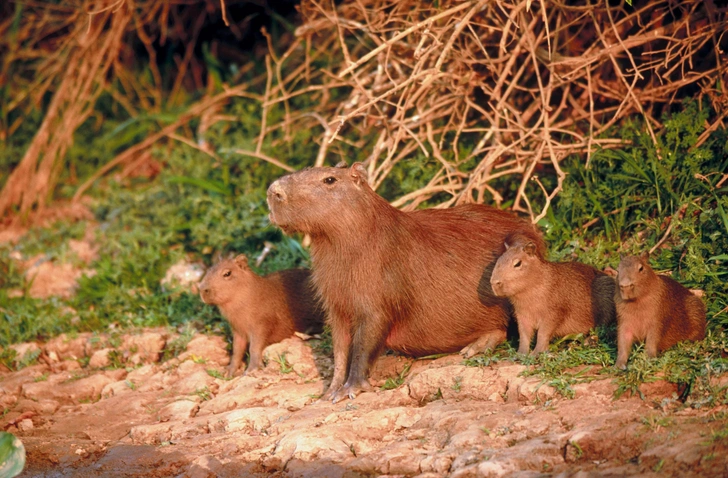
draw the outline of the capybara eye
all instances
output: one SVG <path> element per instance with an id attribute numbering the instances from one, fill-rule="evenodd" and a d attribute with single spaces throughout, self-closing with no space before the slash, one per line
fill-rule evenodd
<path id="1" fill-rule="evenodd" d="M 643 272 L 644 267 L 642 266 L 644 265 L 639 265 L 638 271 L 641 272 Z"/>
<path id="2" fill-rule="evenodd" d="M 519 268 L 521 265 L 521 260 L 517 260 L 514 264 L 513 268 Z"/>
<path id="3" fill-rule="evenodd" d="M 223 278 L 224 277 L 226 278 L 231 276 L 231 270 L 225 270 L 223 274 Z"/>
<path id="4" fill-rule="evenodd" d="M 323 182 L 328 185 L 334 184 L 337 180 L 338 179 L 332 176 L 330 176 L 325 178 L 324 178 Z"/>

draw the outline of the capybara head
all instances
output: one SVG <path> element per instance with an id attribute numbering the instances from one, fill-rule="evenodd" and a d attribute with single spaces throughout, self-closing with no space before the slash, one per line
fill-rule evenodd
<path id="1" fill-rule="evenodd" d="M 272 183 L 268 189 L 267 200 L 270 211 L 269 219 L 287 233 L 298 232 L 314 234 L 320 231 L 322 223 L 330 226 L 335 220 L 346 228 L 347 212 L 366 209 L 367 198 L 374 194 L 367 182 L 367 171 L 361 163 L 355 163 L 348 169 L 341 163 L 335 167 L 325 167 L 305 169 L 282 177 Z"/>
<path id="2" fill-rule="evenodd" d="M 538 255 L 535 243 L 525 238 L 519 238 L 514 241 L 507 238 L 505 244 L 506 250 L 497 261 L 491 277 L 491 285 L 495 295 L 503 297 L 511 297 L 532 288 L 539 279 L 533 273 L 542 265 L 542 258 Z"/>
<path id="3" fill-rule="evenodd" d="M 208 270 L 199 285 L 200 297 L 204 303 L 214 305 L 222 305 L 234 299 L 246 282 L 254 273 L 249 267 L 247 257 L 241 254 L 233 258 L 227 258 L 220 261 Z"/>
<path id="4" fill-rule="evenodd" d="M 627 256 L 621 259 L 618 269 L 617 283 L 620 296 L 622 300 L 627 301 L 633 300 L 645 294 L 649 289 L 649 285 L 655 275 L 648 262 L 649 254 L 645 252 L 639 256 Z"/>

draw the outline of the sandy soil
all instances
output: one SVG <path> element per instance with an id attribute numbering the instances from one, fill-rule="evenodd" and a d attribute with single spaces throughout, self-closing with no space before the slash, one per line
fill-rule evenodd
<path id="1" fill-rule="evenodd" d="M 459 355 L 418 361 L 396 356 L 382 356 L 371 376 L 377 390 L 337 404 L 317 400 L 331 376 L 332 360 L 315 352 L 316 340 L 305 342 L 295 337 L 266 349 L 266 369 L 229 380 L 214 377 L 229 361 L 223 337 L 195 335 L 178 357 L 161 361 L 177 335 L 165 329 L 153 329 L 113 338 L 102 335 L 61 336 L 45 344 L 21 344 L 15 347 L 22 354 L 40 347 L 39 363 L 15 372 L 0 372 L 0 404 L 5 410 L 0 426 L 20 437 L 27 449 L 26 477 L 135 477 L 290 476 L 294 477 L 427 476 L 726 476 L 728 472 L 727 439 L 714 434 L 727 428 L 728 418 L 723 409 L 696 409 L 676 407 L 676 387 L 663 381 L 642 386 L 646 397 L 612 399 L 615 386 L 607 379 L 577 386 L 575 399 L 565 399 L 535 378 L 522 377 L 523 365 L 505 362 L 482 368 L 464 366 Z M 396 377 L 410 363 L 412 368 L 401 387 L 385 391 L 380 388 L 387 378 Z"/>

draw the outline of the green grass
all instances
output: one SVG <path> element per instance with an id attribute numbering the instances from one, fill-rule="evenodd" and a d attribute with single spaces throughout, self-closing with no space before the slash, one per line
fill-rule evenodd
<path id="1" fill-rule="evenodd" d="M 119 184 L 109 177 L 91 190 L 99 257 L 89 266 L 96 274 L 80 278 L 78 292 L 71 300 L 18 298 L 9 292 L 29 289 L 29 284 L 13 257 L 20 254 L 25 260 L 42 253 L 50 260 L 77 262 L 69 250 L 68 240 L 83 238 L 87 222 L 59 222 L 47 228 L 31 230 L 18 245 L 0 244 L 0 360 L 14 370 L 27 362 L 13 356 L 8 344 L 49 338 L 63 332 L 116 330 L 150 326 L 172 326 L 185 332 L 165 350 L 165 360 L 178 355 L 196 331 L 230 333 L 215 307 L 204 305 L 194 293 L 163 288 L 159 282 L 171 265 L 183 259 L 210 264 L 215 253 L 237 252 L 256 257 L 267 240 L 276 246 L 258 271 L 264 273 L 310 263 L 299 237 L 287 237 L 268 223 L 265 190 L 283 172 L 268 163 L 232 153 L 235 148 L 254 149 L 259 127 L 260 106 L 250 100 L 236 99 L 224 111 L 239 121 L 217 123 L 204 138 L 215 147 L 220 162 L 181 143 L 155 150 L 155 159 L 164 164 L 161 172 L 155 179 L 133 178 Z M 529 365 L 526 374 L 538 377 L 567 397 L 574 395 L 574 385 L 605 377 L 615 380 L 619 394 L 638 394 L 641 383 L 661 378 L 680 385 L 684 402 L 696 407 L 728 402 L 727 391 L 711 385 L 711 378 L 728 370 L 722 351 L 728 349 L 724 329 L 728 321 L 728 181 L 717 187 L 728 166 L 728 133 L 716 130 L 702 146 L 694 147 L 709 111 L 694 102 L 687 102 L 666 118 L 656 147 L 638 119 L 621 125 L 621 137 L 630 143 L 621 149 L 594 152 L 590 169 L 584 167 L 584 157 L 567 158 L 562 165 L 568 174 L 562 191 L 541 224 L 550 247 L 551 260 L 578 260 L 600 267 L 617 267 L 620 253 L 636 253 L 654 246 L 671 226 L 670 234 L 651 259 L 656 271 L 669 273 L 686 286 L 703 290 L 709 318 L 709 336 L 702 343 L 681 345 L 650 361 L 639 346 L 632 354 L 627 372 L 612 369 L 616 353 L 614 329 L 598 329 L 596 335 L 568 337 L 551 344 L 550 352 L 535 359 L 516 357 L 513 344 L 504 344 L 493 353 L 464 361 L 469 366 L 487 366 L 506 359 Z M 144 132 L 112 121 L 99 133 L 117 145 L 99 152 L 84 163 L 82 149 L 97 146 L 99 134 L 78 133 L 72 156 L 82 180 L 126 142 Z M 398 164 L 379 191 L 390 199 L 419 187 L 440 164 L 430 158 L 418 157 Z M 263 149 L 295 167 L 309 164 L 318 149 L 313 132 L 304 129 L 285 142 L 281 130 L 268 136 Z M 342 145 L 337 151 L 351 162 L 369 155 L 368 138 L 363 139 L 364 148 Z M 331 355 L 331 335 L 327 333 L 312 345 L 318 354 Z M 507 204 L 518 185 L 497 182 L 491 185 L 503 193 Z M 406 374 L 389 378 L 384 388 L 400 386 Z M 282 110 L 271 108 L 269 122 L 282 117 Z M 548 188 L 553 178 L 540 176 Z"/>
<path id="2" fill-rule="evenodd" d="M 385 382 L 381 387 L 382 390 L 392 390 L 397 388 L 403 384 L 411 368 L 412 362 L 408 362 L 403 368 L 396 376 L 392 377 L 388 377 Z"/>

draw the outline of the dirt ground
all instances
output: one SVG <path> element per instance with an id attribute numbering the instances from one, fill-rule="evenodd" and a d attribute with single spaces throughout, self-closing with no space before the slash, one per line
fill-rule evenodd
<path id="1" fill-rule="evenodd" d="M 161 328 L 113 337 L 95 334 L 63 335 L 45 344 L 21 344 L 15 347 L 21 355 L 40 347 L 39 364 L 0 374 L 0 404 L 5 410 L 0 426 L 21 438 L 28 452 L 24 477 L 149 477 L 275 476 L 308 477 L 411 476 L 429 477 L 532 476 L 728 476 L 727 439 L 717 432 L 726 429 L 728 415 L 721 409 L 675 408 L 676 387 L 664 381 L 643 385 L 644 397 L 613 399 L 614 385 L 607 379 L 577 386 L 575 399 L 564 399 L 536 378 L 519 376 L 526 367 L 505 361 L 483 368 L 463 366 L 459 355 L 418 361 L 396 356 L 382 356 L 371 376 L 377 390 L 336 404 L 317 400 L 331 376 L 332 360 L 316 352 L 316 340 L 305 342 L 296 336 L 266 349 L 267 365 L 263 370 L 228 380 L 218 378 L 229 358 L 222 337 L 196 334 L 176 358 L 164 360 L 164 352 L 179 343 L 176 334 Z M 412 367 L 403 384 L 393 390 L 381 390 L 387 378 L 397 377 L 409 363 Z"/>

